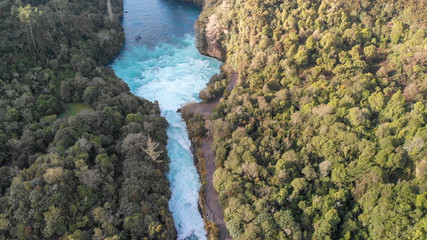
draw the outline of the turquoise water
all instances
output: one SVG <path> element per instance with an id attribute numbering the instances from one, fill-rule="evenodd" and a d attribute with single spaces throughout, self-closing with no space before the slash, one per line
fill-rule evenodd
<path id="1" fill-rule="evenodd" d="M 164 116 L 170 125 L 167 131 L 169 138 L 167 147 L 169 156 L 171 160 L 170 171 L 167 176 L 170 182 L 172 196 L 169 202 L 169 207 L 173 215 L 179 239 L 206 239 L 203 220 L 198 210 L 198 191 L 201 185 L 193 160 L 185 124 L 177 111 L 183 104 L 193 101 L 198 101 L 198 94 L 205 86 L 211 76 L 219 72 L 220 62 L 200 55 L 195 46 L 195 36 L 193 27 L 201 9 L 193 5 L 176 0 L 124 0 L 124 10 L 129 12 L 124 14 L 123 25 L 126 36 L 126 40 L 124 48 L 111 65 L 117 75 L 127 83 L 134 94 L 152 101 L 157 100 Z M 141 39 L 135 40 L 138 35 Z"/>

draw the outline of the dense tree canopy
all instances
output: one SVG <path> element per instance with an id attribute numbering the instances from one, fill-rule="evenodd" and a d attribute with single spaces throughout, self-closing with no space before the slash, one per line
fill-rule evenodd
<path id="1" fill-rule="evenodd" d="M 176 237 L 172 216 L 168 209 L 169 189 L 165 175 L 168 170 L 169 160 L 165 151 L 167 122 L 161 117 L 158 105 L 132 95 L 127 85 L 115 76 L 114 71 L 103 66 L 123 47 L 124 35 L 119 20 L 123 11 L 122 0 L 111 0 L 113 19 L 108 16 L 107 0 L 86 1 L 46 0 L 1 0 L 0 5 L 0 193 L 0 239 L 120 239 L 172 239 Z M 156 160 L 150 155 L 157 152 Z"/>
<path id="2" fill-rule="evenodd" d="M 425 1 L 407 0 L 378 1 L 364 0 L 353 1 L 333 0 L 318 1 L 310 0 L 266 0 L 260 1 L 221 0 L 208 2 L 197 24 L 198 32 L 206 35 L 206 46 L 211 46 L 208 39 L 214 30 L 226 54 L 226 64 L 240 75 L 237 87 L 230 92 L 225 87 L 231 76 L 216 76 L 200 96 L 207 101 L 223 96 L 206 126 L 214 138 L 213 145 L 216 156 L 217 169 L 214 176 L 214 183 L 224 210 L 227 227 L 233 239 L 424 239 L 427 235 L 426 197 L 427 183 L 427 109 L 425 96 L 427 92 L 426 9 Z M 213 30 L 208 27 L 213 25 L 217 27 Z"/>

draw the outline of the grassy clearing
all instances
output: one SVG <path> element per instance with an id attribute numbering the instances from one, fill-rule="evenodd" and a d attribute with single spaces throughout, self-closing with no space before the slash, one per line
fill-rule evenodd
<path id="1" fill-rule="evenodd" d="M 76 116 L 80 111 L 85 110 L 93 111 L 92 107 L 85 103 L 65 103 L 64 106 L 64 110 L 59 116 L 59 118 L 66 118 L 72 116 Z"/>
<path id="2" fill-rule="evenodd" d="M 110 31 L 109 30 L 105 28 L 101 28 L 97 33 L 97 37 L 98 36 L 100 40 L 105 40 L 108 36 Z"/>

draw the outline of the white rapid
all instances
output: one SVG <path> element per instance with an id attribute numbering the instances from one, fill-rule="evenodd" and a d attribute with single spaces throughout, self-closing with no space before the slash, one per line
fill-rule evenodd
<path id="1" fill-rule="evenodd" d="M 117 75 L 127 83 L 133 93 L 152 101 L 157 100 L 164 116 L 170 125 L 167 131 L 169 138 L 167 149 L 171 161 L 168 175 L 172 196 L 169 202 L 169 207 L 173 215 L 179 239 L 206 239 L 203 220 L 198 210 L 198 191 L 201 185 L 190 148 L 190 144 L 185 124 L 177 110 L 186 103 L 199 100 L 197 96 L 212 75 L 219 72 L 220 62 L 200 55 L 195 46 L 195 38 L 193 26 L 200 10 L 193 5 L 179 1 L 163 0 L 126 0 L 124 5 L 125 13 L 123 21 L 126 37 L 125 47 L 111 65 Z M 138 35 L 142 39 L 136 40 Z"/>

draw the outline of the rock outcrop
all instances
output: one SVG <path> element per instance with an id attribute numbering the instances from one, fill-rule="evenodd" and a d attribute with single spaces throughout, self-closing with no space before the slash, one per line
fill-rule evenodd
<path id="1" fill-rule="evenodd" d="M 224 37 L 224 30 L 221 26 L 218 18 L 215 13 L 207 18 L 206 22 L 199 19 L 196 24 L 196 46 L 200 53 L 204 55 L 210 56 L 216 58 L 221 61 L 225 61 L 226 57 L 226 53 L 221 42 Z"/>
<path id="2" fill-rule="evenodd" d="M 187 2 L 191 2 L 203 8 L 202 14 L 195 24 L 196 36 L 196 46 L 200 53 L 204 55 L 216 58 L 221 61 L 225 63 L 226 56 L 226 52 L 223 46 L 222 41 L 224 38 L 225 29 L 221 27 L 218 16 L 215 14 L 206 14 L 205 10 L 213 9 L 213 6 L 222 2 L 217 0 L 182 0 Z"/>

